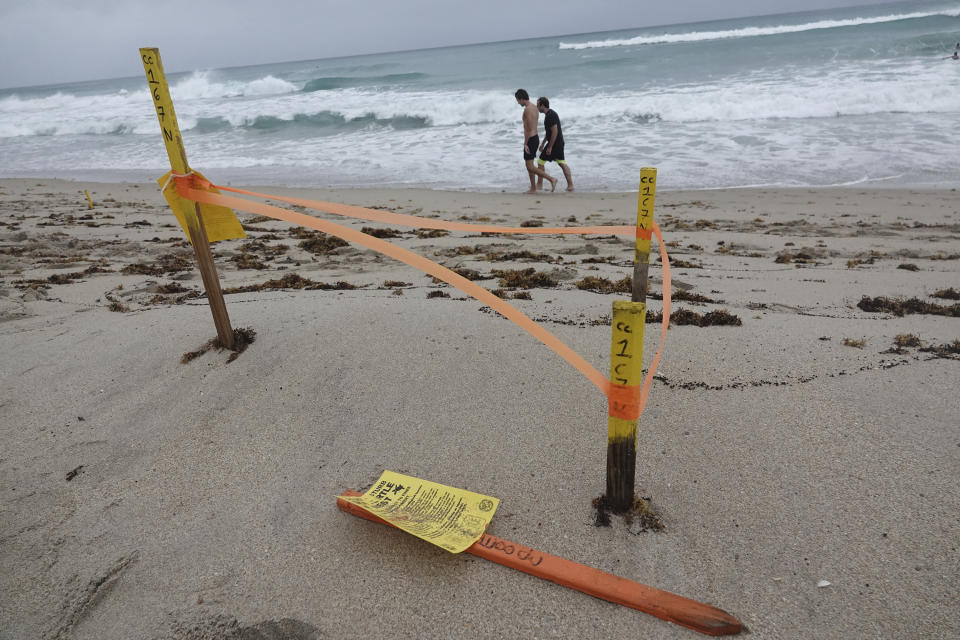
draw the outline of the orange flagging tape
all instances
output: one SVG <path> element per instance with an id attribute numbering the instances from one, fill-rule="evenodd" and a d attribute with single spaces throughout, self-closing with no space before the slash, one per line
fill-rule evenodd
<path id="1" fill-rule="evenodd" d="M 610 398 L 612 385 L 604 375 L 564 343 L 513 306 L 466 278 L 434 262 L 400 247 L 362 232 L 311 216 L 270 205 L 202 190 L 210 185 L 222 190 L 239 191 L 197 180 L 194 176 L 174 178 L 180 195 L 192 201 L 224 206 L 281 220 L 327 233 L 395 259 L 446 282 L 487 305 L 516 324 L 554 351 L 579 371 L 602 392 Z M 652 233 L 659 241 L 663 271 L 663 320 L 661 324 L 661 340 L 639 395 L 638 416 L 645 406 L 650 386 L 662 352 L 669 321 L 670 297 L 670 275 L 669 262 L 659 226 L 654 221 Z M 366 216 L 380 216 L 383 212 L 345 205 L 298 199 L 291 199 L 265 194 L 254 194 L 262 197 L 271 198 L 322 210 L 331 205 L 341 210 L 340 215 L 355 217 L 350 211 L 356 210 Z M 481 225 L 467 225 L 499 233 L 582 233 L 591 227 L 561 228 L 557 231 L 541 228 L 488 227 Z M 418 221 L 416 226 L 421 226 L 419 221 L 438 222 L 406 215 Z M 607 233 L 619 227 L 597 227 Z M 632 236 L 636 227 L 626 227 Z M 638 387 L 630 387 L 635 394 Z M 363 217 L 370 220 L 374 217 Z"/>
<path id="2" fill-rule="evenodd" d="M 192 185 L 203 190 L 209 187 L 240 194 L 275 200 L 352 218 L 419 228 L 486 233 L 547 234 L 563 234 L 580 235 L 605 234 L 620 235 L 650 239 L 652 235 L 651 230 L 626 225 L 612 226 L 546 227 L 508 227 L 444 221 L 416 216 L 375 210 L 357 206 L 267 194 L 217 185 L 196 178 Z"/>
<path id="3" fill-rule="evenodd" d="M 632 386 L 615 384 L 611 383 L 608 394 L 609 402 L 609 408 L 608 415 L 626 420 L 637 420 L 641 414 L 640 400 L 638 392 L 639 386 Z"/>
<path id="4" fill-rule="evenodd" d="M 743 627 L 738 620 L 722 609 L 669 592 L 628 580 L 606 572 L 484 533 L 478 541 L 466 549 L 468 553 L 616 604 L 632 608 L 711 636 L 739 634 Z M 356 516 L 391 526 L 392 524 L 347 501 L 338 498 L 337 505 L 339 509 Z M 360 492 L 346 491 L 342 496 L 361 496 Z"/>

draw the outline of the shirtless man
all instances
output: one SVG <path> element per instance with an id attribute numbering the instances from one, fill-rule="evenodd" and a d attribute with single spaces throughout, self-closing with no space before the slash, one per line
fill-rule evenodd
<path id="1" fill-rule="evenodd" d="M 548 175 L 545 171 L 534 164 L 539 145 L 538 127 L 539 113 L 537 108 L 530 100 L 527 91 L 519 88 L 515 93 L 516 102 L 524 108 L 522 119 L 524 131 L 524 138 L 523 155 L 530 182 L 530 189 L 524 193 L 531 194 L 536 194 L 536 176 L 547 179 L 551 185 L 551 192 L 555 189 L 558 180 Z"/>

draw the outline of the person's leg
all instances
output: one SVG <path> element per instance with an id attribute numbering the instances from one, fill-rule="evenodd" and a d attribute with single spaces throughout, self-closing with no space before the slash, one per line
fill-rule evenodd
<path id="1" fill-rule="evenodd" d="M 538 191 L 543 189 L 543 176 L 538 175 L 536 187 Z M 537 159 L 537 164 L 540 169 L 545 172 L 545 161 L 541 158 Z"/>
<path id="2" fill-rule="evenodd" d="M 567 184 L 567 191 L 574 191 L 574 188 L 571 171 L 567 163 L 565 161 L 559 163 Z"/>
<path id="3" fill-rule="evenodd" d="M 526 160 L 527 169 L 530 175 L 531 185 L 531 190 L 526 193 L 536 193 L 536 182 L 534 176 L 537 176 L 545 179 L 549 181 L 551 185 L 551 191 L 554 191 L 557 183 L 557 179 L 552 177 L 544 171 L 536 167 L 533 159 Z"/>

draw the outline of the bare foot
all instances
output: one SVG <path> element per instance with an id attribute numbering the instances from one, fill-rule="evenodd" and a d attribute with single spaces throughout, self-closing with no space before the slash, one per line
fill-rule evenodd
<path id="1" fill-rule="evenodd" d="M 537 184 L 536 188 L 538 191 L 543 189 L 543 185 L 542 182 Z"/>
<path id="2" fill-rule="evenodd" d="M 566 191 L 571 192 L 572 192 L 575 190 L 573 186 L 571 185 L 566 188 Z"/>
<path id="3" fill-rule="evenodd" d="M 524 194 L 536 194 L 537 192 L 535 188 L 532 188 L 524 192 Z"/>
<path id="4" fill-rule="evenodd" d="M 558 179 L 554 178 L 549 178 L 551 185 L 551 192 L 554 192 L 556 186 L 558 182 Z"/>

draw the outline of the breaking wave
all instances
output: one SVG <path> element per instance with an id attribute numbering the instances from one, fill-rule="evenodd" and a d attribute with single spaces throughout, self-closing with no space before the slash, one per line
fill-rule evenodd
<path id="1" fill-rule="evenodd" d="M 559 43 L 559 49 L 581 50 L 583 49 L 706 41 L 710 40 L 764 36 L 803 32 L 814 30 L 838 28 L 893 22 L 937 16 L 960 17 L 960 8 L 949 10 L 942 10 L 846 19 L 815 21 L 801 24 L 760 27 L 748 27 L 726 30 L 674 33 L 666 33 L 654 35 L 641 35 L 634 37 L 570 43 L 563 42 Z"/>

